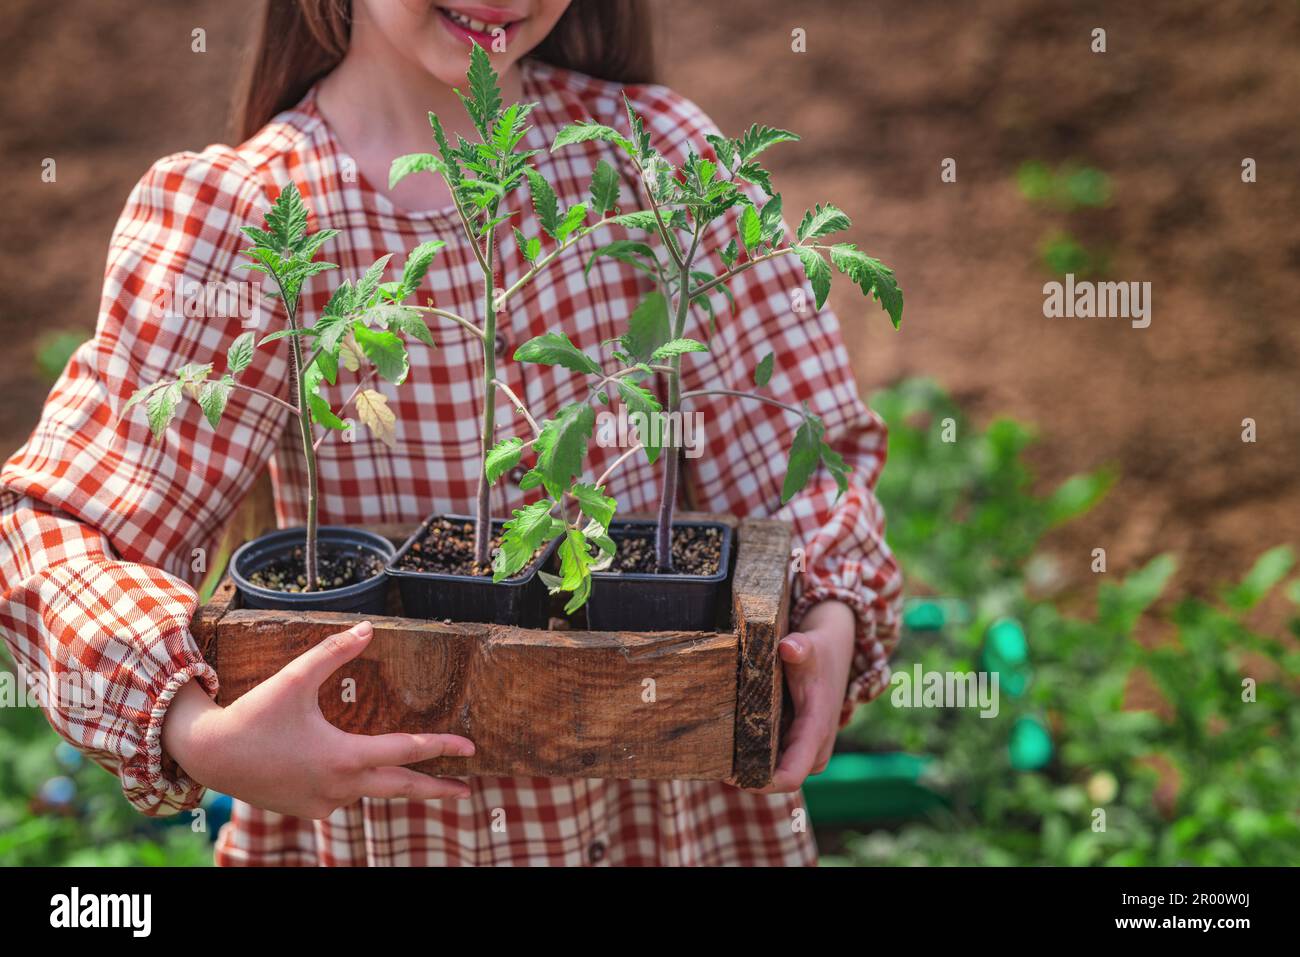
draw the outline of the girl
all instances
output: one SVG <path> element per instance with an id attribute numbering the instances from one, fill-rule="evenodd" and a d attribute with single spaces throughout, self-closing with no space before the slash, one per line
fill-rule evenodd
<path id="1" fill-rule="evenodd" d="M 463 82 L 471 38 L 490 51 L 507 100 L 536 101 L 528 143 L 565 204 L 583 200 L 596 161 L 604 157 L 633 181 L 622 154 L 598 142 L 552 155 L 546 150 L 559 127 L 587 117 L 628 132 L 621 93 L 648 122 L 656 148 L 677 164 L 715 129 L 698 108 L 650 79 L 645 4 L 621 0 L 270 0 L 242 114 L 242 145 L 167 156 L 152 167 L 131 194 L 112 240 L 96 337 L 79 350 L 48 399 L 40 425 L 0 473 L 0 621 L 18 665 L 41 673 L 90 672 L 106 684 L 103 713 L 91 715 L 52 701 L 48 716 L 60 733 L 120 777 L 126 797 L 146 814 L 167 814 L 195 806 L 207 786 L 237 798 L 234 817 L 217 842 L 219 864 L 809 864 L 816 861 L 812 835 L 797 824 L 801 782 L 824 766 L 851 707 L 883 690 L 896 631 L 899 580 L 872 488 L 884 460 L 884 429 L 859 400 L 835 319 L 828 312 L 792 311 L 790 295 L 806 281 L 788 256 L 751 269 L 733 282 L 737 310 L 720 314 L 706 362 L 689 363 L 685 386 L 745 388 L 748 373 L 769 349 L 789 359 L 769 386 L 778 400 L 809 403 L 826 423 L 828 440 L 853 468 L 851 490 L 837 501 L 830 476 L 778 509 L 785 457 L 767 439 L 790 432 L 782 411 L 715 396 L 700 404 L 708 448 L 689 478 L 694 504 L 713 512 L 772 513 L 793 523 L 803 551 L 788 635 L 779 646 L 795 711 L 775 779 L 762 794 L 714 783 L 531 779 L 433 779 L 401 767 L 433 756 L 472 754 L 472 742 L 452 735 L 347 735 L 325 722 L 316 704 L 317 686 L 367 645 L 368 623 L 331 637 L 229 707 L 214 704 L 217 682 L 187 630 L 196 605 L 194 549 L 208 550 L 262 468 L 269 465 L 281 525 L 302 524 L 305 508 L 296 439 L 281 408 L 242 391 L 232 394 L 221 429 L 209 430 L 191 404 L 175 425 L 184 441 L 150 442 L 144 423 L 118 413 L 139 384 L 224 350 L 243 329 L 241 317 L 188 319 L 152 308 L 157 289 L 240 278 L 241 224 L 259 224 L 280 187 L 296 182 L 320 227 L 340 229 L 327 257 L 354 274 L 385 252 L 403 252 L 428 239 L 447 241 L 418 297 L 472 316 L 480 289 L 442 181 L 425 175 L 384 190 L 391 158 L 431 148 L 427 112 L 468 123 L 451 87 Z M 428 512 L 465 510 L 475 494 L 478 445 L 474 345 L 459 327 L 438 330 L 438 350 L 413 344 L 411 381 L 389 396 L 399 415 L 394 449 L 365 439 L 321 446 L 321 521 L 335 524 L 416 523 Z M 605 258 L 584 278 L 584 255 L 547 271 L 499 320 L 498 355 L 557 325 L 582 349 L 614 338 L 647 288 L 640 273 Z M 580 378 L 505 362 L 505 383 L 534 407 L 555 409 L 584 396 Z M 640 459 L 621 468 L 611 489 L 627 512 L 654 508 L 657 471 Z M 287 371 L 281 353 L 261 349 L 242 381 L 284 395 Z M 512 238 L 503 237 L 499 251 L 507 285 L 527 268 Z M 498 516 L 525 502 L 513 483 L 501 482 L 493 504 Z M 305 323 L 314 322 L 326 298 L 323 284 L 304 296 Z M 592 447 L 594 475 L 621 451 Z M 515 222 L 528 221 L 527 195 L 514 193 Z M 498 425 L 512 429 L 508 403 Z"/>

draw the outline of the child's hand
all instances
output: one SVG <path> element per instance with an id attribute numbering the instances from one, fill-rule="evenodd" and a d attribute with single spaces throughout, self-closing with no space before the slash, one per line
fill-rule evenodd
<path id="1" fill-rule="evenodd" d="M 839 601 L 826 601 L 812 607 L 802 620 L 803 631 L 789 634 L 780 642 L 779 649 L 795 713 L 793 722 L 784 737 L 784 746 L 772 782 L 759 793 L 792 792 L 798 790 L 808 776 L 825 769 L 833 750 L 855 645 L 855 617 L 851 608 Z"/>
<path id="2" fill-rule="evenodd" d="M 374 634 L 371 625 L 365 621 L 344 632 L 330 636 L 227 707 L 217 706 L 195 680 L 181 689 L 171 703 L 161 732 L 164 749 L 194 780 L 260 808 L 292 816 L 319 819 L 364 797 L 422 800 L 470 795 L 465 783 L 421 774 L 400 766 L 442 756 L 469 756 L 475 752 L 471 741 L 451 734 L 389 734 L 370 736 L 345 733 L 326 721 L 318 705 L 319 686 L 342 665 L 359 655 Z"/>

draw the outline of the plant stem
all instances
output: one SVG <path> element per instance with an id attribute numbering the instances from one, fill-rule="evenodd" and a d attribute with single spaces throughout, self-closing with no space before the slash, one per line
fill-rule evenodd
<path id="1" fill-rule="evenodd" d="M 678 448 L 665 449 L 663 479 L 656 531 L 656 560 L 658 571 L 669 574 L 673 571 L 672 548 L 672 523 L 679 479 L 680 457 Z M 686 255 L 679 259 L 679 296 L 673 330 L 673 339 L 683 337 L 690 306 L 690 268 L 700 241 L 701 229 L 697 222 L 690 248 Z M 679 413 L 681 401 L 681 355 L 675 355 L 670 362 L 671 370 L 669 374 L 667 411 L 669 416 Z"/>
<path id="2" fill-rule="evenodd" d="M 430 306 L 413 306 L 406 307 L 422 311 L 455 322 L 463 327 L 479 340 L 483 340 L 483 330 L 468 320 L 454 313 Z"/>
<path id="3" fill-rule="evenodd" d="M 317 546 L 318 520 L 318 481 L 316 451 L 312 433 L 311 416 L 308 401 L 300 337 L 292 334 L 290 338 L 290 371 L 296 387 L 298 404 L 296 411 L 302 440 L 307 477 L 307 509 L 305 551 L 304 560 L 307 591 L 315 591 L 318 581 Z M 288 322 L 291 330 L 297 330 L 297 303 L 288 301 L 281 284 L 280 289 L 282 299 L 285 303 Z"/>
<path id="4" fill-rule="evenodd" d="M 493 262 L 494 246 L 494 230 L 489 230 L 486 239 L 486 250 L 482 258 L 484 270 L 484 305 L 483 344 L 484 364 L 483 385 L 484 407 L 475 522 L 474 558 L 479 568 L 486 568 L 490 563 L 491 518 L 490 511 L 490 489 L 483 465 L 492 446 L 495 430 L 496 389 L 493 385 L 496 378 L 495 351 L 496 326 L 495 291 Z"/>
<path id="5" fill-rule="evenodd" d="M 283 407 L 295 416 L 299 415 L 299 408 L 279 397 L 252 386 L 245 385 L 236 381 L 234 381 L 230 383 L 230 388 L 240 390 L 255 394 Z"/>
<path id="6" fill-rule="evenodd" d="M 497 379 L 493 379 L 492 384 L 501 389 L 510 399 L 516 411 L 524 417 L 534 432 L 535 437 L 541 435 L 541 428 L 520 399 L 505 383 Z"/>
<path id="7" fill-rule="evenodd" d="M 794 254 L 795 246 L 788 246 L 757 256 L 704 283 L 692 290 L 690 298 L 693 299 L 710 292 L 715 288 L 728 282 L 737 275 L 761 263 L 787 255 Z M 805 248 L 824 250 L 824 246 L 810 245 Z"/>
<path id="8" fill-rule="evenodd" d="M 780 408 L 802 417 L 804 412 L 799 408 L 772 398 L 729 389 L 702 389 L 689 391 L 680 396 L 683 401 L 692 398 L 705 395 L 724 395 L 747 399 Z"/>

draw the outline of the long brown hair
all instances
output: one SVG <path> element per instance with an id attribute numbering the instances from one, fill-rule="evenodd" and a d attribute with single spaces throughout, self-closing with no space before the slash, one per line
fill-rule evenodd
<path id="1" fill-rule="evenodd" d="M 317 80 L 329 73 L 344 57 L 350 40 L 352 0 L 267 0 L 257 38 L 236 97 L 233 126 L 238 141 L 247 140 L 279 112 L 294 106 Z M 625 84 L 651 82 L 654 75 L 652 27 L 647 0 L 574 0 L 550 33 L 529 55 L 545 63 Z"/>

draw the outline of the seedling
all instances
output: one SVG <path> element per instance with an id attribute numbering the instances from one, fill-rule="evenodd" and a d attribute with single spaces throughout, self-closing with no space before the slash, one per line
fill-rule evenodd
<path id="1" fill-rule="evenodd" d="M 498 79 L 485 51 L 475 43 L 471 50 L 466 91 L 457 90 L 478 137 L 473 142 L 459 136 L 453 146 L 438 115 L 428 114 L 438 153 L 407 154 L 394 160 L 390 172 L 390 188 L 414 172 L 436 172 L 448 186 L 464 235 L 471 246 L 483 280 L 481 322 L 430 306 L 426 311 L 468 330 L 479 342 L 483 360 L 481 454 L 474 524 L 474 557 L 477 574 L 492 568 L 495 582 L 511 577 L 525 567 L 540 547 L 560 537 L 561 577 L 555 587 L 573 594 L 568 610 L 580 607 L 590 592 L 590 569 L 601 560 L 594 548 L 612 554 L 613 544 L 605 534 L 617 504 L 603 493 L 603 485 L 577 483 L 596 420 L 591 403 L 573 403 L 540 422 L 498 377 L 494 347 L 498 312 L 556 259 L 593 231 L 610 223 L 628 223 L 627 217 L 615 215 L 619 176 L 609 163 L 599 163 L 591 181 L 591 204 L 579 203 L 561 212 L 554 189 L 529 161 L 539 151 L 519 148 L 530 127 L 525 122 L 535 104 L 503 105 Z M 512 214 L 500 212 L 504 198 L 527 182 L 542 236 L 527 237 L 513 225 L 514 240 L 530 266 L 523 276 L 508 289 L 498 290 L 497 238 Z M 537 464 L 520 482 L 524 491 L 542 487 L 547 496 L 521 509 L 505 524 L 500 549 L 492 556 L 489 486 L 518 464 L 526 448 L 537 452 Z M 529 353 L 589 373 L 595 366 L 561 333 L 550 333 L 528 343 Z M 503 392 L 532 429 L 532 437 L 515 436 L 495 442 L 497 391 Z M 601 218 L 588 225 L 591 212 Z"/>
<path id="2" fill-rule="evenodd" d="M 820 240 L 851 227 L 849 216 L 829 203 L 807 210 L 792 241 L 783 232 L 781 195 L 773 191 L 770 174 L 757 160 L 772 145 L 799 140 L 793 132 L 755 124 L 738 140 L 709 134 L 712 159 L 691 149 L 681 166 L 673 166 L 652 145 L 644 122 L 627 103 L 631 138 L 607 126 L 584 121 L 559 131 L 551 150 L 593 140 L 609 142 L 626 152 L 638 173 L 648 209 L 618 218 L 623 224 L 650 230 L 657 238 L 659 248 L 634 240 L 618 240 L 597 250 L 592 257 L 609 256 L 648 273 L 657 286 L 629 317 L 628 329 L 612 356 L 621 366 L 608 374 L 590 356 L 564 356 L 525 345 L 516 356 L 528 362 L 559 362 L 601 377 L 594 388 L 600 401 L 607 401 L 606 387 L 613 383 L 626 406 L 644 422 L 656 423 L 663 409 L 655 396 L 640 383 L 657 371 L 667 374 L 667 414 L 680 414 L 682 403 L 696 396 L 725 394 L 778 406 L 799 417 L 782 491 L 783 504 L 806 486 L 820 463 L 828 467 L 842 495 L 850 467 L 824 442 L 824 424 L 814 412 L 757 394 L 718 388 L 681 392 L 681 363 L 686 354 L 709 351 L 705 343 L 686 335 L 692 305 L 712 312 L 711 294 L 720 291 L 730 299 L 729 281 L 760 263 L 791 254 L 800 259 L 820 309 L 829 294 L 834 267 L 885 309 L 897 329 L 902 317 L 903 297 L 891 270 L 847 241 L 829 245 Z M 679 455 L 665 455 L 655 546 L 658 571 L 673 572 L 672 525 L 679 478 Z M 739 206 L 738 234 L 719 250 L 702 249 L 710 225 Z M 755 368 L 752 381 L 759 390 L 769 383 L 776 359 L 770 352 Z M 661 453 L 655 427 L 639 430 L 647 458 L 654 463 Z M 756 184 L 768 198 L 757 206 L 743 187 Z M 712 252 L 724 268 L 716 275 L 701 268 Z"/>
<path id="3" fill-rule="evenodd" d="M 433 339 L 419 312 L 400 303 L 417 290 L 442 242 L 420 244 L 409 256 L 399 282 L 381 282 L 391 255 L 378 259 L 355 285 L 346 279 L 337 287 L 313 327 L 302 326 L 301 295 L 305 281 L 336 266 L 313 257 L 339 231 L 332 229 L 307 232 L 308 210 L 295 184 L 283 188 L 266 218 L 265 228 L 243 227 L 242 231 L 254 244 L 244 252 L 252 261 L 242 267 L 269 275 L 276 288 L 270 293 L 284 304 L 286 327 L 258 339 L 256 330 L 240 334 L 227 350 L 225 374 L 214 376 L 214 363 L 186 364 L 169 377 L 137 390 L 122 412 L 143 401 L 154 438 L 161 438 L 186 395 L 198 403 L 212 428 L 219 425 L 232 389 L 250 392 L 286 410 L 295 418 L 301 436 L 307 488 L 305 591 L 319 590 L 317 451 L 329 432 L 351 428 L 343 417 L 350 408 L 375 437 L 391 447 L 395 442 L 395 415 L 384 394 L 368 386 L 377 378 L 401 385 L 408 373 L 409 360 L 402 336 L 408 335 L 432 347 Z M 282 339 L 288 340 L 292 401 L 240 382 L 238 378 L 252 363 L 255 349 Z M 360 375 L 354 390 L 336 410 L 319 392 L 322 381 L 337 384 L 340 367 Z"/>

